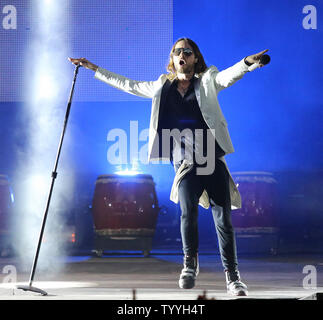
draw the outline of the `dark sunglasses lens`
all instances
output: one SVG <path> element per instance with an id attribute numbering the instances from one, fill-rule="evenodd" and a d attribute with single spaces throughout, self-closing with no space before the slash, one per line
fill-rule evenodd
<path id="1" fill-rule="evenodd" d="M 183 49 L 175 49 L 173 53 L 175 56 L 179 56 L 182 50 Z"/>
<path id="2" fill-rule="evenodd" d="M 182 49 L 184 48 L 178 48 L 176 49 L 175 49 L 173 54 L 176 56 L 179 56 L 182 51 L 183 51 L 183 52 L 186 56 L 190 56 L 192 54 L 192 50 L 188 48 Z"/>
<path id="3" fill-rule="evenodd" d="M 186 56 L 190 56 L 192 54 L 192 50 L 190 49 L 184 49 L 184 51 L 183 51 Z"/>

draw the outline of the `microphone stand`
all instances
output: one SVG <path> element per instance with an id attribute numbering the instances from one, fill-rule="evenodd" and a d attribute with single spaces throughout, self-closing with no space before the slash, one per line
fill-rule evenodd
<path id="1" fill-rule="evenodd" d="M 34 292 L 39 293 L 44 296 L 47 296 L 47 292 L 39 288 L 32 286 L 36 269 L 37 264 L 44 231 L 47 217 L 49 209 L 51 199 L 54 185 L 57 174 L 57 168 L 62 146 L 70 112 L 75 83 L 80 65 L 76 65 L 74 72 L 74 76 L 68 102 L 63 129 L 60 139 L 58 150 L 54 167 L 54 169 L 51 175 L 52 179 L 46 207 L 43 218 L 36 252 L 33 263 L 31 271 L 28 285 L 18 285 L 16 289 L 21 289 L 25 291 L 30 291 Z"/>

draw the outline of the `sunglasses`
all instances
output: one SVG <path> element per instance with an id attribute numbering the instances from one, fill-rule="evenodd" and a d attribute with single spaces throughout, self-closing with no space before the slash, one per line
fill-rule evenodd
<path id="1" fill-rule="evenodd" d="M 177 48 L 175 49 L 174 50 L 173 54 L 174 56 L 178 56 L 182 53 L 181 52 L 185 53 L 183 54 L 188 57 L 189 56 L 194 52 L 189 48 Z"/>

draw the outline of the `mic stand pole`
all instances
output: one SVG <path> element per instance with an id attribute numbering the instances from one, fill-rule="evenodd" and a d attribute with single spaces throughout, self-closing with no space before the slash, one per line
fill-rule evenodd
<path id="1" fill-rule="evenodd" d="M 74 72 L 74 78 L 73 80 L 69 98 L 65 118 L 63 129 L 60 140 L 57 154 L 54 169 L 51 175 L 52 179 L 46 207 L 44 214 L 39 237 L 37 248 L 32 267 L 31 271 L 28 285 L 18 285 L 16 289 L 21 289 L 25 291 L 30 291 L 39 293 L 44 296 L 47 295 L 47 292 L 43 290 L 33 286 L 32 285 L 34 278 L 36 268 L 41 245 L 44 231 L 47 217 L 55 180 L 57 176 L 57 169 L 63 141 L 66 129 L 70 111 L 74 89 L 75 84 L 78 72 L 80 65 L 76 65 Z"/>

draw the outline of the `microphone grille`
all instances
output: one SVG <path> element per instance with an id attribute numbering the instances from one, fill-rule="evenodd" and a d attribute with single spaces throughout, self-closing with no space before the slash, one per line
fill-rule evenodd
<path id="1" fill-rule="evenodd" d="M 263 55 L 262 55 L 260 59 L 260 63 L 264 65 L 268 64 L 270 61 L 270 56 L 266 54 L 265 54 Z"/>

